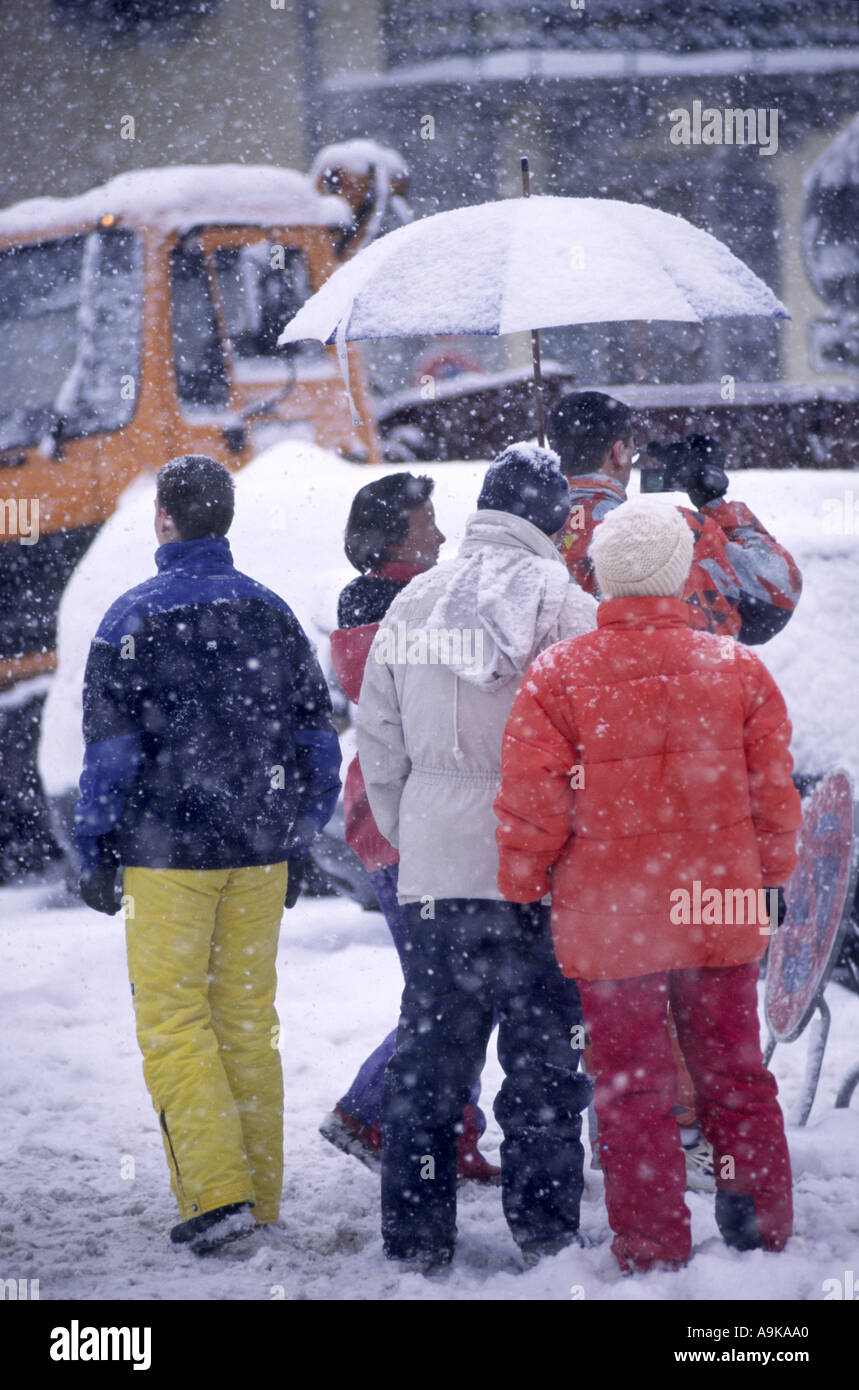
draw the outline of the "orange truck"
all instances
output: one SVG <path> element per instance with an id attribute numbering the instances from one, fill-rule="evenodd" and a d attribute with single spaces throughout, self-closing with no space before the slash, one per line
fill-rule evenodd
<path id="1" fill-rule="evenodd" d="M 0 211 L 0 881 L 44 864 L 56 854 L 34 765 L 42 700 L 54 665 L 59 598 L 72 570 L 134 476 L 184 452 L 207 453 L 237 470 L 275 438 L 294 431 L 357 460 L 380 462 L 381 456 L 361 355 L 350 348 L 353 393 L 360 423 L 352 424 L 334 349 L 307 342 L 278 350 L 277 339 L 284 324 L 333 271 L 374 235 L 390 205 L 403 216 L 406 170 L 394 152 L 360 139 L 320 151 L 308 175 L 275 167 L 234 165 L 162 168 L 126 173 L 78 197 L 32 199 Z"/>

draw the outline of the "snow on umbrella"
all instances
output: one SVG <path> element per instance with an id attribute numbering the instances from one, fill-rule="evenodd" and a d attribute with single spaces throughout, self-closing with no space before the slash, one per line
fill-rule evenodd
<path id="1" fill-rule="evenodd" d="M 505 200 L 438 213 L 388 233 L 336 271 L 285 327 L 280 344 L 308 338 L 336 344 L 348 389 L 345 343 L 352 340 L 442 334 L 500 334 L 580 323 L 638 320 L 700 321 L 725 316 L 790 317 L 769 288 L 719 240 L 680 217 L 646 206 L 608 199 L 539 196 Z"/>

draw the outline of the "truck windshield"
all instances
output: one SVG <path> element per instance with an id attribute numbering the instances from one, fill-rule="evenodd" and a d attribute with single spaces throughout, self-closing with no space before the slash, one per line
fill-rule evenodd
<path id="1" fill-rule="evenodd" d="M 65 438 L 120 429 L 130 421 L 135 411 L 141 348 L 142 248 L 138 234 L 128 229 L 101 229 L 49 242 L 0 251 L 0 449 L 33 446 L 50 430 L 59 426 Z"/>
<path id="2" fill-rule="evenodd" d="M 290 358 L 300 376 L 312 365 L 325 361 L 322 344 L 309 341 L 289 345 L 279 350 L 276 342 L 284 326 L 297 312 L 311 293 L 309 272 L 303 251 L 299 248 L 261 242 L 250 246 L 219 248 L 215 253 L 214 263 L 228 332 L 232 346 L 236 378 L 244 381 L 255 376 L 271 378 L 278 375 L 278 365 Z"/>

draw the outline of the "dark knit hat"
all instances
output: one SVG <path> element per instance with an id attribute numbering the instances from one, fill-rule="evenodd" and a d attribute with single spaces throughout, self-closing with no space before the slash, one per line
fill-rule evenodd
<path id="1" fill-rule="evenodd" d="M 476 508 L 507 512 L 526 519 L 547 535 L 552 535 L 561 528 L 570 513 L 571 501 L 569 486 L 560 471 L 558 456 L 553 451 L 526 443 L 516 443 L 505 449 L 493 462 L 487 470 Z"/>

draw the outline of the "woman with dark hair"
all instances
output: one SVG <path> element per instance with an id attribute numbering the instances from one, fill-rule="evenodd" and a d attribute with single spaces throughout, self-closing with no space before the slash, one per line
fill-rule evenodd
<path id="1" fill-rule="evenodd" d="M 347 523 L 344 541 L 346 556 L 361 575 L 343 590 L 338 603 L 338 621 L 342 630 L 379 622 L 396 595 L 413 576 L 430 568 L 436 563 L 440 547 L 445 538 L 436 526 L 431 496 L 435 483 L 430 477 L 399 473 L 378 479 L 362 487 L 354 498 Z"/>
<path id="2" fill-rule="evenodd" d="M 349 699 L 357 704 L 367 656 L 379 623 L 394 599 L 412 578 L 435 566 L 444 537 L 436 524 L 431 495 L 435 484 L 430 477 L 399 473 L 377 479 L 359 490 L 352 503 L 345 534 L 345 553 L 360 575 L 343 589 L 338 602 L 338 629 L 331 634 L 332 659 L 338 679 Z M 336 1147 L 379 1171 L 381 1164 L 381 1100 L 385 1071 L 396 1044 L 396 1028 L 363 1064 L 349 1090 L 323 1122 L 319 1132 Z M 403 938 L 402 911 L 397 899 L 398 851 L 382 836 L 371 813 L 357 756 L 348 769 L 344 790 L 346 842 L 366 867 L 402 961 Z M 464 1109 L 458 1144 L 458 1175 L 486 1182 L 496 1180 L 501 1170 L 487 1162 L 475 1147 L 486 1123 L 473 1098 Z"/>

